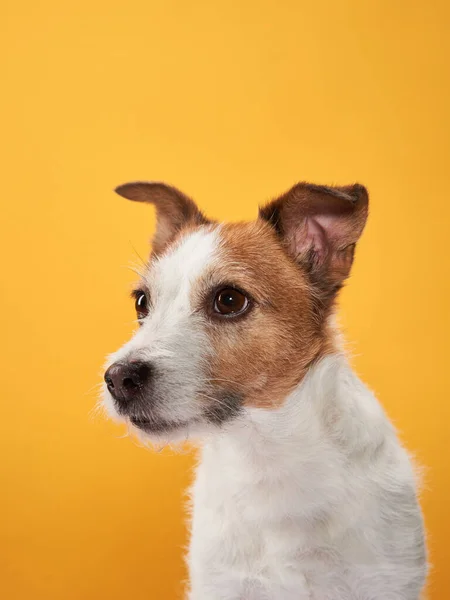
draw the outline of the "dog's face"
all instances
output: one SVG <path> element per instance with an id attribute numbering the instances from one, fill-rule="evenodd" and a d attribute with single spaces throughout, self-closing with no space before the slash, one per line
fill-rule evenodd
<path id="1" fill-rule="evenodd" d="M 249 406 L 269 411 L 281 404 L 292 389 L 301 381 L 312 362 L 333 349 L 327 323 L 336 293 L 349 273 L 355 244 L 363 229 L 367 214 L 367 193 L 363 187 L 329 188 L 300 184 L 262 209 L 257 220 L 249 223 L 219 224 L 207 220 L 191 200 L 175 189 L 161 184 L 138 183 L 121 186 L 117 192 L 130 199 L 156 204 L 158 220 L 152 253 L 145 271 L 133 293 L 140 327 L 132 339 L 110 358 L 105 376 L 104 401 L 111 414 L 124 420 L 141 433 L 157 441 L 171 441 L 220 427 L 243 414 Z"/>

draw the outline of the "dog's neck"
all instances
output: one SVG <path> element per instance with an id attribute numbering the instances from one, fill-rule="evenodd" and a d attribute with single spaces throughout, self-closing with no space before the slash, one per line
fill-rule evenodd
<path id="1" fill-rule="evenodd" d="M 370 452 L 377 448 L 386 434 L 379 425 L 384 422 L 383 412 L 374 399 L 372 394 L 361 382 L 351 368 L 344 354 L 339 353 L 325 357 L 311 367 L 305 378 L 280 406 L 273 409 L 247 408 L 242 417 L 224 428 L 219 435 L 215 434 L 203 443 L 203 462 L 210 465 L 212 469 L 221 469 L 220 465 L 225 465 L 228 472 L 233 472 L 234 476 L 250 476 L 254 480 L 273 477 L 277 480 L 284 476 L 291 477 L 294 472 L 300 477 L 306 471 L 310 479 L 312 472 L 327 478 L 325 454 L 332 449 L 335 462 L 337 446 L 343 462 L 354 452 Z M 368 419 L 374 425 L 373 429 L 367 430 Z"/>
<path id="2" fill-rule="evenodd" d="M 350 463 L 363 474 L 370 470 L 371 461 L 376 453 L 389 450 L 391 440 L 395 441 L 395 435 L 382 410 L 370 391 L 364 386 L 352 370 L 343 354 L 328 355 L 311 367 L 305 378 L 277 409 L 269 410 L 248 408 L 241 418 L 204 442 L 194 488 L 196 502 L 214 511 L 226 511 L 252 522 L 265 522 L 269 519 L 282 521 L 288 513 L 290 518 L 301 519 L 305 525 L 318 522 L 322 516 L 353 509 L 348 495 L 353 492 Z M 333 527 L 330 516 L 329 527 Z"/>
<path id="3" fill-rule="evenodd" d="M 315 419 L 322 406 L 330 403 L 340 390 L 340 382 L 345 375 L 351 374 L 351 370 L 345 357 L 341 354 L 327 356 L 312 364 L 304 378 L 285 399 L 274 399 L 273 407 L 261 408 L 246 407 L 241 417 L 231 424 L 225 425 L 222 432 L 211 437 L 206 444 L 220 444 L 230 442 L 233 438 L 236 444 L 266 442 L 283 445 L 290 441 L 301 440 L 311 434 L 311 417 L 313 413 Z"/>

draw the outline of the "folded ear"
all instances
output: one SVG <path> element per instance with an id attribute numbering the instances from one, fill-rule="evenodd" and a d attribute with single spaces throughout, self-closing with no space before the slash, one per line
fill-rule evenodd
<path id="1" fill-rule="evenodd" d="M 181 229 L 188 225 L 200 225 L 209 223 L 193 201 L 176 188 L 159 182 L 131 182 L 119 186 L 114 190 L 117 194 L 134 201 L 150 203 L 156 207 L 157 221 L 156 230 L 152 242 L 153 251 L 157 254 L 161 253 Z"/>
<path id="2" fill-rule="evenodd" d="M 331 187 L 321 186 L 300 182 L 283 195 L 260 209 L 260 217 L 271 224 L 281 238 L 287 250 L 296 261 L 304 266 L 310 275 L 311 280 L 317 288 L 323 301 L 332 300 L 344 281 L 348 276 L 352 265 L 355 245 L 364 229 L 368 213 L 368 193 L 364 186 L 357 184 L 341 187 Z"/>

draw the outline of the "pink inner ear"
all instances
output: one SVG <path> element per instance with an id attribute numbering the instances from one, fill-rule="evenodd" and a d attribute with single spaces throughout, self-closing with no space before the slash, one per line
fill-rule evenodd
<path id="1" fill-rule="evenodd" d="M 329 240 L 327 238 L 327 229 L 331 228 L 333 221 L 333 217 L 328 215 L 322 215 L 319 217 L 307 217 L 299 228 L 296 229 L 292 242 L 294 254 L 296 256 L 303 254 L 313 249 L 319 262 L 324 261 L 329 252 L 330 248 Z"/>

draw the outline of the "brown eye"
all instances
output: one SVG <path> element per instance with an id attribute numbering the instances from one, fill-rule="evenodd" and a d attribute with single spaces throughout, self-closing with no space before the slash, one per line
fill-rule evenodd
<path id="1" fill-rule="evenodd" d="M 222 315 L 231 317 L 242 313 L 249 307 L 249 301 L 245 294 L 233 288 L 225 288 L 218 292 L 215 297 L 214 304 L 214 311 Z"/>
<path id="2" fill-rule="evenodd" d="M 138 319 L 142 319 L 146 317 L 148 313 L 148 302 L 146 294 L 143 292 L 137 292 L 135 295 L 135 307 Z"/>

